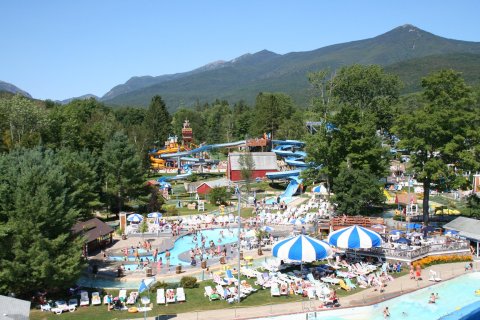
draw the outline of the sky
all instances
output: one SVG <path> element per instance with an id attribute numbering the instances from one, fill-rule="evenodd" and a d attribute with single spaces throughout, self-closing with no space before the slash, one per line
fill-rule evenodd
<path id="1" fill-rule="evenodd" d="M 167 1 L 125 0 L 88 0 L 76 1 L 54 0 L 20 0 L 0 2 L 0 26 L 2 41 L 0 52 L 0 80 L 11 83 L 39 99 L 61 100 L 90 93 L 101 97 L 114 86 L 125 82 L 133 76 L 169 74 L 188 71 L 218 60 L 230 60 L 247 53 L 254 53 L 265 49 L 281 54 L 296 51 L 309 51 L 333 44 L 373 37 L 407 23 L 412 24 L 426 31 L 448 38 L 480 42 L 480 0 L 437 1 L 427 0 L 376 1 L 276 0 L 183 0 Z"/>

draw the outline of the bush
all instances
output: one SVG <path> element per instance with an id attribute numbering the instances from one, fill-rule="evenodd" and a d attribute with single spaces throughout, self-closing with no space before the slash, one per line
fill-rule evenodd
<path id="1" fill-rule="evenodd" d="M 162 288 L 166 289 L 169 285 L 168 283 L 161 281 L 162 282 L 157 282 L 150 288 L 154 291 L 156 291 L 158 289 Z"/>
<path id="2" fill-rule="evenodd" d="M 177 209 L 175 204 L 172 204 L 168 205 L 164 205 L 163 207 L 165 211 L 165 216 L 173 216 L 178 215 L 178 209 Z"/>
<path id="3" fill-rule="evenodd" d="M 185 276 L 181 278 L 180 282 L 180 286 L 186 288 L 194 288 L 198 287 L 197 280 L 195 277 Z"/>
<path id="4" fill-rule="evenodd" d="M 215 187 L 210 190 L 208 197 L 209 195 L 210 202 L 211 204 L 216 205 L 217 203 L 225 205 L 230 198 L 230 194 L 225 187 Z"/>
<path id="5" fill-rule="evenodd" d="M 443 255 L 441 256 L 429 256 L 414 262 L 414 266 L 415 268 L 418 264 L 419 265 L 423 268 L 433 265 L 440 264 L 450 263 L 461 262 L 465 262 L 472 261 L 472 256 L 468 255 Z"/>

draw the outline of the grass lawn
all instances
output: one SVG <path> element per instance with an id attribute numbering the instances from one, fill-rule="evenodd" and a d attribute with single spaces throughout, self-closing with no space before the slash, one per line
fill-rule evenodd
<path id="1" fill-rule="evenodd" d="M 238 305 L 237 303 L 229 304 L 223 300 L 211 301 L 203 295 L 205 286 L 214 286 L 213 281 L 204 281 L 199 283 L 199 287 L 192 289 L 185 289 L 186 298 L 186 302 L 166 305 L 156 305 L 156 290 L 152 290 L 150 297 L 154 309 L 146 314 L 150 317 L 168 314 L 175 314 L 187 312 L 207 310 L 226 309 L 277 304 L 300 301 L 308 301 L 308 298 L 304 298 L 298 295 L 277 297 L 271 297 L 270 289 L 263 290 L 256 286 L 254 286 L 258 291 L 249 295 Z M 32 310 L 30 314 L 30 319 L 34 320 L 47 319 L 100 319 L 98 320 L 110 319 L 142 318 L 144 313 L 139 313 L 133 314 L 126 311 L 107 311 L 106 305 L 97 306 L 83 307 L 72 313 L 66 312 L 60 316 L 47 312 L 42 312 L 38 310 Z M 341 298 L 364 290 L 366 289 L 359 288 L 349 291 L 342 290 L 336 286 L 337 295 Z M 408 273 L 406 269 L 400 273 L 395 273 L 391 274 L 395 279 Z M 118 296 L 118 290 L 110 290 L 109 292 L 114 296 Z M 254 285 L 254 279 L 246 279 L 250 284 Z M 133 290 L 129 290 L 128 294 Z M 173 285 L 168 287 L 175 287 Z"/>

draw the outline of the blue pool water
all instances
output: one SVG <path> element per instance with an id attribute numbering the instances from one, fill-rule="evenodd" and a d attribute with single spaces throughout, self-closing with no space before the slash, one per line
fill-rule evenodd
<path id="1" fill-rule="evenodd" d="M 190 250 L 195 247 L 194 236 L 192 235 L 185 235 L 176 240 L 173 247 L 170 251 L 170 265 L 181 265 L 185 266 L 190 264 L 190 262 L 180 260 L 178 256 L 182 253 Z M 237 241 L 237 229 L 230 229 L 230 231 L 226 229 L 213 229 L 211 230 L 202 230 L 201 232 L 206 238 L 206 247 L 208 247 L 210 240 L 214 241 L 216 247 L 219 245 L 223 245 Z M 111 256 L 110 259 L 116 261 L 124 261 L 124 256 Z M 162 257 L 163 264 L 166 263 L 165 253 L 163 252 L 158 254 L 158 258 Z M 200 248 L 202 245 L 201 236 L 197 235 L 197 243 Z M 135 261 L 135 257 L 133 255 L 129 255 L 127 261 Z M 152 261 L 154 256 L 151 254 L 149 255 L 142 255 L 144 260 L 147 256 Z M 223 231 L 223 239 L 221 236 L 220 231 Z M 218 242 L 220 238 L 222 242 Z"/>
<path id="2" fill-rule="evenodd" d="M 475 291 L 480 289 L 480 273 L 472 273 L 461 276 L 457 278 L 392 299 L 372 306 L 334 310 L 307 314 L 303 313 L 285 316 L 273 317 L 267 319 L 286 320 L 306 319 L 313 320 L 358 320 L 362 319 L 377 320 L 383 320 L 383 309 L 388 306 L 391 315 L 389 319 L 415 320 L 420 319 L 431 320 L 440 319 L 445 316 L 450 315 L 447 320 L 472 320 L 477 318 L 471 318 L 465 317 L 465 313 L 459 312 L 457 316 L 453 313 L 462 309 L 476 302 L 480 302 L 480 296 L 475 295 Z M 430 293 L 439 293 L 439 298 L 435 304 L 428 304 Z M 477 310 L 472 310 L 470 315 L 476 316 Z"/>

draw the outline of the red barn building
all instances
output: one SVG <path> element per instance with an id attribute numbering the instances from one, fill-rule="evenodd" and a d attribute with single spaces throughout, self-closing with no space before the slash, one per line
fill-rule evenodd
<path id="1" fill-rule="evenodd" d="M 220 179 L 211 181 L 207 181 L 203 182 L 196 187 L 196 192 L 199 194 L 208 194 L 211 190 L 212 189 L 216 187 L 229 187 L 231 184 L 229 180 L 224 178 Z"/>
<path id="2" fill-rule="evenodd" d="M 271 152 L 251 152 L 254 164 L 254 168 L 252 174 L 252 179 L 260 178 L 264 178 L 267 172 L 275 172 L 279 171 L 277 160 L 275 153 Z M 241 173 L 241 166 L 239 163 L 239 158 L 244 153 L 230 153 L 228 157 L 227 170 L 227 178 L 233 181 L 238 181 L 243 180 Z"/>

